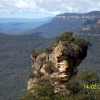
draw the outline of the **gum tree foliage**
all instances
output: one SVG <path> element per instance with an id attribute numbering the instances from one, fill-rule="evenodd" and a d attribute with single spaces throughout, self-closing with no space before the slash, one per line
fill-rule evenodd
<path id="1" fill-rule="evenodd" d="M 80 80 L 84 81 L 84 80 L 88 82 L 90 81 L 89 76 L 90 78 L 90 74 L 91 76 L 91 82 L 94 81 L 94 78 L 97 79 L 99 78 L 97 73 L 96 72 L 92 72 L 84 71 L 83 72 L 78 75 L 79 76 L 73 77 L 71 78 L 69 82 L 67 82 L 64 84 L 62 84 L 66 86 L 66 90 L 67 89 L 71 91 L 71 94 L 69 95 L 65 95 L 67 96 L 63 97 L 58 93 L 54 93 L 54 86 L 51 84 L 55 84 L 53 83 L 59 79 L 56 80 L 49 77 L 47 77 L 39 79 L 37 83 L 30 89 L 25 97 L 21 98 L 21 100 L 100 100 L 100 90 L 97 89 L 97 90 L 86 88 L 84 88 L 84 83 L 80 82 Z M 97 83 L 95 80 L 95 84 L 100 84 L 100 80 L 99 79 Z M 33 91 L 35 92 L 30 92 Z M 92 84 L 94 84 L 93 82 Z M 84 75 L 85 74 L 87 75 Z"/>
<path id="2" fill-rule="evenodd" d="M 99 100 L 100 95 L 99 97 L 98 95 L 100 92 L 98 89 L 98 88 L 93 87 L 89 87 L 92 85 L 92 86 L 96 84 L 96 85 L 100 84 L 100 82 L 99 75 L 95 72 L 89 72 L 86 70 L 85 70 L 77 76 L 76 77 L 72 77 L 70 81 L 65 84 L 66 88 L 71 91 L 72 91 L 73 97 L 72 95 L 68 97 L 72 99 L 70 100 L 73 100 L 74 97 L 74 100 Z M 84 86 L 85 84 L 89 85 L 85 87 Z"/>
<path id="3" fill-rule="evenodd" d="M 77 76 L 79 80 L 83 83 L 91 84 L 94 83 L 98 83 L 99 81 L 99 75 L 95 72 L 94 71 L 89 73 L 87 70 L 85 70 Z"/>
<path id="4" fill-rule="evenodd" d="M 48 54 L 49 54 L 53 51 L 52 46 L 50 46 L 46 47 L 43 51 L 44 52 Z"/>
<path id="5" fill-rule="evenodd" d="M 75 40 L 75 44 L 78 44 L 80 47 L 88 49 L 87 48 L 89 47 L 87 46 L 92 44 L 88 41 L 82 38 L 78 38 Z"/>
<path id="6" fill-rule="evenodd" d="M 57 71 L 58 70 L 54 67 L 54 63 L 51 61 L 47 61 L 44 69 L 45 69 L 48 74 L 52 74 L 52 73 Z"/>
<path id="7" fill-rule="evenodd" d="M 73 37 L 73 33 L 71 32 L 65 32 L 59 36 L 55 38 L 56 42 L 63 41 L 74 41 L 76 39 Z"/>
<path id="8" fill-rule="evenodd" d="M 79 46 L 87 49 L 89 44 L 90 45 L 92 44 L 87 40 L 86 40 L 83 38 L 76 38 L 74 37 L 72 32 L 64 32 L 64 33 L 57 37 L 55 39 L 58 44 L 59 41 L 63 41 L 63 43 L 65 46 L 68 45 L 68 44 L 73 42 L 74 43 L 79 45 Z"/>
<path id="9" fill-rule="evenodd" d="M 58 94 L 56 93 L 54 93 L 54 87 L 53 87 L 51 79 L 49 77 L 47 78 L 43 78 L 38 81 L 37 84 L 30 89 L 25 97 L 21 98 L 21 100 L 66 100 Z M 30 92 L 33 91 L 35 92 Z"/>
<path id="10" fill-rule="evenodd" d="M 41 51 L 39 50 L 32 50 L 32 55 L 35 59 L 40 53 L 41 55 Z"/>

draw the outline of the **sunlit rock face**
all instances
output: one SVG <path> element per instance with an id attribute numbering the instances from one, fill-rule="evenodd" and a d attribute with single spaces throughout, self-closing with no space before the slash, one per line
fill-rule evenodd
<path id="1" fill-rule="evenodd" d="M 65 47 L 61 41 L 60 41 L 56 47 L 54 48 L 53 55 L 55 55 L 51 58 L 49 59 L 52 60 L 54 62 L 56 69 L 57 67 L 59 71 L 58 72 L 58 76 L 63 80 L 68 81 L 72 76 L 76 76 L 77 74 L 77 68 L 82 61 L 86 56 L 87 52 L 87 49 L 83 49 L 78 46 L 78 45 L 71 43 L 66 47 L 66 45 Z M 76 51 L 74 50 L 77 49 Z"/>
<path id="2" fill-rule="evenodd" d="M 63 80 L 63 77 L 66 81 L 68 80 L 73 76 L 77 75 L 77 68 L 82 61 L 86 56 L 87 52 L 87 49 L 81 48 L 77 45 L 73 43 L 71 43 L 66 46 L 65 47 L 61 41 L 60 41 L 57 46 L 53 48 L 53 52 L 49 54 L 43 53 L 39 55 L 35 58 L 31 56 L 31 62 L 32 66 L 35 70 L 34 73 L 36 74 L 38 69 L 39 70 L 45 75 L 47 74 L 44 68 L 45 67 L 45 63 L 43 63 L 42 59 L 43 60 L 45 60 L 44 62 L 51 61 L 54 63 L 55 68 L 59 69 L 58 70 L 57 75 L 55 75 Z"/>
<path id="3" fill-rule="evenodd" d="M 46 61 L 48 61 L 48 55 L 45 53 L 43 53 L 39 55 L 35 58 L 34 57 L 33 58 L 31 54 L 31 62 L 32 68 L 37 69 L 35 70 L 41 69 L 42 66 L 41 59 L 45 58 Z"/>

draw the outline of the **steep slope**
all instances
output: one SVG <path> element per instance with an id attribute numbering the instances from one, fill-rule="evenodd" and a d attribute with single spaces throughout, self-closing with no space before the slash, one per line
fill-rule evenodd
<path id="1" fill-rule="evenodd" d="M 53 37 L 59 35 L 64 32 L 67 31 L 71 31 L 76 32 L 83 29 L 83 27 L 88 26 L 86 25 L 91 25 L 96 24 L 96 23 L 100 18 L 100 11 L 92 11 L 94 12 L 84 13 L 86 14 L 72 13 L 68 13 L 57 15 L 55 16 L 51 22 L 45 24 L 40 26 L 35 29 L 25 32 L 26 33 L 35 34 L 40 35 L 46 37 Z"/>
<path id="2" fill-rule="evenodd" d="M 97 18 L 94 24 L 88 24 L 83 27 L 81 31 L 79 31 L 79 33 L 88 34 L 90 35 L 95 34 L 100 35 L 100 19 L 97 20 Z M 86 24 L 88 22 L 87 20 Z"/>
<path id="3" fill-rule="evenodd" d="M 78 68 L 79 72 L 79 73 L 83 71 L 84 69 L 84 68 L 89 71 L 95 71 L 100 74 L 100 66 L 99 68 L 100 64 L 100 51 L 99 53 L 100 49 L 100 35 L 85 35 L 81 34 L 83 35 L 77 35 L 78 38 L 84 38 L 90 41 L 91 41 L 92 47 L 91 46 L 88 50 L 87 56 L 84 61 L 80 64 Z"/>

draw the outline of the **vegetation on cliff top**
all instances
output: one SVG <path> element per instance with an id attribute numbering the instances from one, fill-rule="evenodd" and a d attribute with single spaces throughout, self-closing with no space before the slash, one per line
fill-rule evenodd
<path id="1" fill-rule="evenodd" d="M 76 38 L 74 37 L 72 32 L 65 32 L 59 36 L 55 38 L 57 43 L 60 41 L 64 41 L 63 42 L 64 45 L 68 45 L 70 43 L 75 42 L 73 43 L 77 44 L 82 47 L 87 48 L 88 48 L 88 45 L 90 45 L 90 42 L 87 40 L 83 38 Z"/>
<path id="2" fill-rule="evenodd" d="M 72 43 L 76 44 L 83 49 L 86 49 L 87 51 L 88 46 L 92 44 L 87 40 L 82 38 L 76 38 L 74 37 L 72 32 L 64 32 L 64 33 L 57 37 L 55 37 L 55 42 L 51 44 L 51 45 L 47 47 L 43 50 L 41 51 L 37 50 L 33 50 L 32 52 L 32 56 L 35 58 L 40 54 L 44 52 L 48 54 L 52 53 L 53 49 L 53 47 L 57 45 L 61 40 L 64 46 L 68 46 L 71 42 Z"/>

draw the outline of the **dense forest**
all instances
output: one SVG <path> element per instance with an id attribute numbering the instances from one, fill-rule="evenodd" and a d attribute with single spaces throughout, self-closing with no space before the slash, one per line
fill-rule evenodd
<path id="1" fill-rule="evenodd" d="M 100 61 L 99 63 L 100 57 L 100 52 L 99 54 L 100 46 L 100 41 L 99 43 L 100 39 L 100 36 L 95 36 L 91 35 L 93 36 L 85 35 L 81 35 L 79 36 L 78 34 L 78 37 L 82 37 L 89 40 L 91 43 L 91 45 L 89 49 L 88 50 L 87 56 L 84 60 L 80 65 L 78 68 L 79 68 L 79 72 L 80 72 L 85 69 L 87 69 L 89 71 L 95 71 L 99 73 L 100 75 L 100 66 L 99 68 L 100 64 Z"/>
<path id="2" fill-rule="evenodd" d="M 0 37 L 0 100 L 18 100 L 25 94 L 27 85 L 27 78 L 29 73 L 31 69 L 30 60 L 30 56 L 33 49 L 42 49 L 49 44 L 51 40 L 50 39 L 46 39 L 42 37 L 38 36 L 30 35 L 10 35 L 2 34 L 1 32 Z"/>

